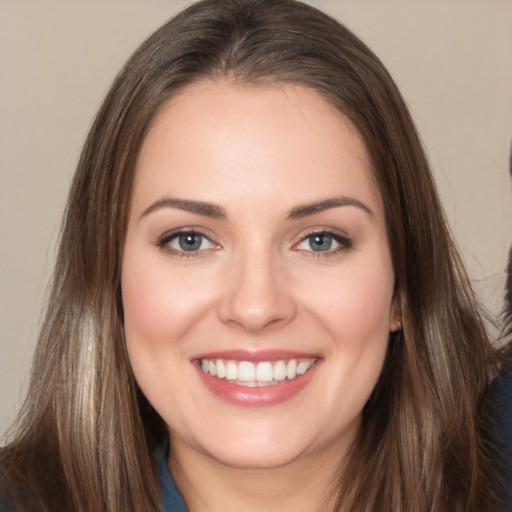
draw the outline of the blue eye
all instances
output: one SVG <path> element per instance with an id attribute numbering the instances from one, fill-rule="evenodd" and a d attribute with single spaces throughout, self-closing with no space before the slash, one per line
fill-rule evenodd
<path id="1" fill-rule="evenodd" d="M 330 254 L 335 253 L 341 250 L 350 248 L 351 244 L 350 240 L 337 234 L 323 231 L 324 232 L 317 232 L 307 235 L 297 246 L 298 249 L 304 251 L 309 251 L 315 253 L 320 253 L 324 252 Z"/>
<path id="2" fill-rule="evenodd" d="M 202 235 L 195 233 L 182 233 L 177 236 L 177 241 L 180 249 L 186 251 L 196 251 L 200 249 L 203 241 Z"/>
<path id="3" fill-rule="evenodd" d="M 318 233 L 308 237 L 309 247 L 310 245 L 311 250 L 316 251 L 326 251 L 331 249 L 333 243 L 333 239 L 331 235 L 324 233 Z"/>
<path id="4" fill-rule="evenodd" d="M 195 253 L 204 250 L 215 248 L 215 244 L 209 240 L 206 236 L 198 232 L 192 231 L 179 231 L 163 237 L 158 245 L 162 248 L 177 253 Z"/>

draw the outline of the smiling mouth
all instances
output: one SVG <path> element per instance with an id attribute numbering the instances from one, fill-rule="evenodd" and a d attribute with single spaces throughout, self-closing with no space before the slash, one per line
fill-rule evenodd
<path id="1" fill-rule="evenodd" d="M 275 385 L 287 381 L 292 381 L 304 374 L 313 366 L 317 358 L 304 358 L 300 359 L 293 359 L 273 361 L 263 361 L 256 363 L 249 361 L 239 361 L 220 359 L 200 359 L 200 366 L 203 372 L 211 376 L 224 381 L 241 386 L 250 387 L 262 387 Z"/>

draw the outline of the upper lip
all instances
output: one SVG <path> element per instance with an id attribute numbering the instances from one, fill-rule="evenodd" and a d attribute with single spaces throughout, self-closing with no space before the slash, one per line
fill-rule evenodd
<path id="1" fill-rule="evenodd" d="M 205 359 L 219 359 L 239 361 L 249 361 L 253 362 L 286 360 L 293 359 L 302 359 L 319 358 L 319 355 L 315 353 L 310 353 L 287 350 L 272 349 L 252 350 L 232 349 L 234 350 L 226 350 L 214 351 L 203 353 L 193 357 L 194 360 Z"/>

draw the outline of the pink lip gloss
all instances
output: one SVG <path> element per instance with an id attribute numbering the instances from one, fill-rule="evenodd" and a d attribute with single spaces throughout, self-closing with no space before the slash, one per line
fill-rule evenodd
<path id="1" fill-rule="evenodd" d="M 317 370 L 321 359 L 315 354 L 308 354 L 289 351 L 266 350 L 264 351 L 222 351 L 203 354 L 193 360 L 195 366 L 203 383 L 214 395 L 223 400 L 234 405 L 245 407 L 270 406 L 282 403 L 296 395 L 309 384 Z M 281 377 L 276 381 L 254 386 L 243 385 L 241 377 L 235 381 L 230 380 L 229 376 L 220 378 L 204 371 L 201 367 L 201 360 L 215 361 L 220 360 L 236 364 L 244 361 L 255 364 L 264 362 L 273 363 L 294 360 L 308 367 L 303 374 L 298 372 L 291 378 Z M 282 362 L 280 367 L 285 368 Z"/>

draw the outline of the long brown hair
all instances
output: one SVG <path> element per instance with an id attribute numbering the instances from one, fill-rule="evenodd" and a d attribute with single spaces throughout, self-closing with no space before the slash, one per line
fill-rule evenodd
<path id="1" fill-rule="evenodd" d="M 147 130 L 162 104 L 189 83 L 225 77 L 240 84 L 295 83 L 316 90 L 355 125 L 366 144 L 385 205 L 389 238 L 403 320 L 403 331 L 390 336 L 388 353 L 381 378 L 363 412 L 363 428 L 348 457 L 337 488 L 338 508 L 344 511 L 497 511 L 498 481 L 495 465 L 488 392 L 497 357 L 488 341 L 467 278 L 449 232 L 422 146 L 402 97 L 379 59 L 345 27 L 312 7 L 293 0 L 204 0 L 191 6 L 159 29 L 137 50 L 116 79 L 91 128 L 76 171 L 65 216 L 48 308 L 35 356 L 29 392 L 12 443 L 2 451 L 1 462 L 11 497 L 29 510 L 124 511 L 153 511 L 159 509 L 158 489 L 150 455 L 153 446 L 166 436 L 162 421 L 141 394 L 132 375 L 124 343 L 120 270 L 127 215 L 136 159 Z"/>

